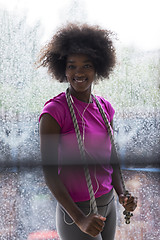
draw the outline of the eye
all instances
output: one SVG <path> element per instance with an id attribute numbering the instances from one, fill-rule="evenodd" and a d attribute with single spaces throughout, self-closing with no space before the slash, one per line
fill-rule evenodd
<path id="1" fill-rule="evenodd" d="M 67 69 L 75 69 L 75 66 L 73 65 L 69 65 L 68 64 Z"/>
<path id="2" fill-rule="evenodd" d="M 89 68 L 93 68 L 94 67 L 90 64 L 86 64 L 84 67 L 84 68 L 89 69 Z"/>

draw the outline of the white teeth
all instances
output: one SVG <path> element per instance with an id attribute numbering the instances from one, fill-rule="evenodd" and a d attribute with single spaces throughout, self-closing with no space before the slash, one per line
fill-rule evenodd
<path id="1" fill-rule="evenodd" d="M 87 80 L 85 79 L 79 80 L 77 79 L 73 79 L 77 82 L 83 82 Z"/>
<path id="2" fill-rule="evenodd" d="M 75 80 L 78 82 L 84 82 L 86 80 Z"/>

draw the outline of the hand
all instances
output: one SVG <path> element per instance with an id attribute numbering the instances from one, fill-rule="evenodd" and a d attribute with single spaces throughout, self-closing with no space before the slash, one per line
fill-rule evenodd
<path id="1" fill-rule="evenodd" d="M 103 222 L 107 219 L 106 218 L 99 215 L 93 214 L 92 214 L 88 216 L 85 216 L 76 223 L 79 228 L 85 233 L 89 234 L 90 236 L 95 237 L 103 230 L 105 223 Z"/>
<path id="2" fill-rule="evenodd" d="M 137 197 L 132 197 L 134 196 L 129 195 L 129 197 L 124 196 L 126 195 L 121 194 L 120 196 L 119 194 L 119 200 L 120 204 L 122 204 L 125 209 L 125 210 L 130 212 L 135 210 L 137 206 Z"/>

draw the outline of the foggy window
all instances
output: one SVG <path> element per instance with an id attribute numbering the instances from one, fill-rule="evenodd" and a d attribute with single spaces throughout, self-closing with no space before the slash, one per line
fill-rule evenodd
<path id="1" fill-rule="evenodd" d="M 160 38 L 157 34 L 158 10 L 158 1 L 147 1 L 140 1 L 132 1 L 131 5 L 125 0 L 120 1 L 116 0 L 109 4 L 105 1 L 78 0 L 57 1 L 53 0 L 35 1 L 6 0 L 0 2 L 0 98 L 0 219 L 0 239 L 6 240 L 10 239 L 14 240 L 34 239 L 35 235 L 45 237 L 42 239 L 57 239 L 55 220 L 55 212 L 56 202 L 46 186 L 40 164 L 39 125 L 38 119 L 43 107 L 44 103 L 66 89 L 68 85 L 59 83 L 51 78 L 44 69 L 36 69 L 35 62 L 40 49 L 49 40 L 56 28 L 67 21 L 81 21 L 100 25 L 116 32 L 119 40 L 114 40 L 117 52 L 117 66 L 109 78 L 93 86 L 93 93 L 102 96 L 110 101 L 116 111 L 114 119 L 114 134 L 122 171 L 127 187 L 140 201 L 129 226 L 124 223 L 123 210 L 117 201 L 117 224 L 116 239 L 139 239 L 149 240 L 160 238 L 157 217 L 159 213 L 159 206 L 160 200 L 158 186 L 159 182 L 160 130 L 160 47 Z M 155 12 L 152 17 L 153 22 L 145 22 L 148 18 L 147 13 Z M 137 11 L 134 16 L 140 21 L 134 21 L 130 6 Z"/>

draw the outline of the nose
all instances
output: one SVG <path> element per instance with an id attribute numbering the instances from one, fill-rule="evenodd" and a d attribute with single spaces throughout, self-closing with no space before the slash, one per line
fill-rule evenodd
<path id="1" fill-rule="evenodd" d="M 83 76 L 84 74 L 84 69 L 82 67 L 78 67 L 76 70 L 75 75 L 78 76 Z"/>

